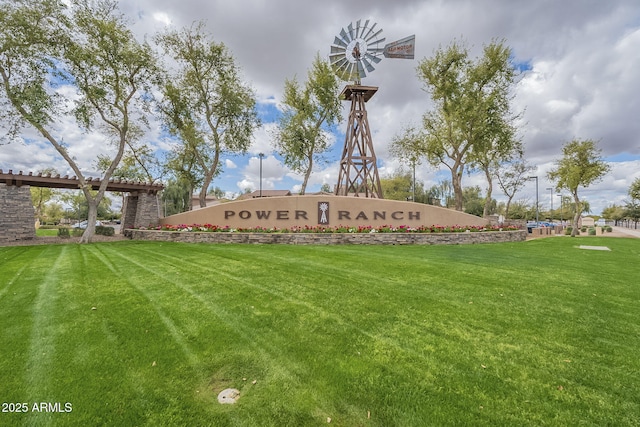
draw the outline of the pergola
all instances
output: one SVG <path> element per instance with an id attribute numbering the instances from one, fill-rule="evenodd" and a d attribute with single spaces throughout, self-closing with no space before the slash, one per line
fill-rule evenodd
<path id="1" fill-rule="evenodd" d="M 16 175 L 11 169 L 7 172 L 0 170 L 0 240 L 20 240 L 35 238 L 34 215 L 29 188 L 34 187 L 73 189 L 81 189 L 80 180 L 76 177 L 36 174 L 31 173 L 25 174 L 20 170 Z M 127 193 L 123 210 L 122 229 L 141 226 L 146 226 L 157 223 L 160 216 L 157 193 L 164 188 L 162 184 L 138 182 L 115 179 L 110 179 L 106 187 L 107 191 Z M 96 191 L 104 181 L 100 178 L 89 177 L 85 179 L 85 184 Z"/>

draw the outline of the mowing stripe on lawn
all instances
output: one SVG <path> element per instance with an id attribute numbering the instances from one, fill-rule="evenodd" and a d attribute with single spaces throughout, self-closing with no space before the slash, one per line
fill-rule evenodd
<path id="1" fill-rule="evenodd" d="M 283 353 L 277 342 L 272 339 L 268 339 L 255 335 L 255 331 L 248 329 L 239 318 L 228 310 L 221 304 L 217 304 L 189 286 L 184 284 L 181 278 L 173 278 L 159 272 L 153 265 L 163 266 L 172 265 L 168 262 L 160 263 L 144 256 L 145 261 L 139 261 L 130 256 L 126 257 L 116 251 L 106 251 L 112 256 L 118 257 L 160 279 L 159 285 L 163 282 L 168 283 L 195 299 L 228 328 L 241 338 L 245 344 L 261 354 L 263 358 L 270 359 L 282 358 Z M 287 377 L 291 375 L 291 368 L 295 367 L 294 371 L 305 370 L 293 360 L 283 361 L 282 366 L 290 366 L 287 370 L 278 370 L 278 374 L 282 377 Z M 179 328 L 165 315 L 163 315 L 171 326 L 169 328 L 177 341 L 181 341 Z M 163 310 L 156 305 L 146 290 L 132 284 L 137 289 L 146 296 L 160 314 Z M 174 260 L 174 266 L 189 264 L 193 266 L 198 266 L 196 263 L 190 263 L 181 258 L 180 260 Z M 185 342 L 184 347 L 184 352 L 192 352 Z M 199 266 L 206 270 L 212 271 L 209 266 Z M 236 279 L 230 276 L 224 277 L 230 280 Z M 247 281 L 236 280 L 245 284 Z M 193 273 L 198 270 L 189 269 Z M 154 257 L 160 256 L 155 252 Z"/>
<path id="2" fill-rule="evenodd" d="M 55 396 L 56 388 L 51 382 L 50 374 L 56 355 L 56 337 L 59 328 L 56 324 L 59 280 L 59 273 L 66 268 L 68 246 L 65 246 L 59 250 L 54 262 L 48 266 L 42 282 L 38 284 L 36 297 L 32 310 L 33 321 L 30 334 L 25 376 L 26 394 L 31 402 L 56 402 L 61 400 L 62 396 Z M 30 420 L 41 419 L 38 413 L 30 412 Z M 49 419 L 47 425 L 51 424 L 53 420 Z M 56 251 L 52 247 L 47 251 Z"/>
<path id="3" fill-rule="evenodd" d="M 140 263 L 136 262 L 129 258 L 121 256 L 124 260 L 128 261 L 129 265 L 121 263 L 119 265 L 112 263 L 104 253 L 106 251 L 94 247 L 89 249 L 91 253 L 111 271 L 116 275 L 125 279 L 127 283 L 144 297 L 154 309 L 156 313 L 173 339 L 178 345 L 191 366 L 197 366 L 198 362 L 198 358 L 184 339 L 178 328 L 160 306 L 155 302 L 153 297 L 149 291 L 143 287 L 138 285 L 135 281 L 130 279 L 131 275 L 123 272 L 131 264 L 143 269 L 149 271 L 145 266 Z"/>

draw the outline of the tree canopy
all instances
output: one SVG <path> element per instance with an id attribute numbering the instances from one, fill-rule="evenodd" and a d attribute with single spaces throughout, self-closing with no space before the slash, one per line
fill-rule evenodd
<path id="1" fill-rule="evenodd" d="M 514 123 L 516 117 L 510 110 L 511 90 L 515 77 L 515 70 L 509 60 L 512 51 L 502 42 L 495 41 L 484 47 L 483 56 L 475 61 L 469 57 L 469 50 L 463 43 L 453 42 L 448 48 L 438 48 L 432 57 L 421 60 L 417 70 L 418 78 L 423 82 L 425 91 L 429 93 L 435 107 L 423 115 L 422 129 L 411 129 L 402 136 L 394 140 L 394 152 L 401 153 L 404 158 L 425 157 L 432 166 L 445 166 L 450 172 L 454 193 L 456 210 L 463 210 L 462 176 L 466 167 L 476 167 L 484 171 L 489 184 L 487 200 L 491 200 L 492 177 L 495 173 L 496 165 L 511 158 L 521 150 Z"/>
<path id="2" fill-rule="evenodd" d="M 284 159 L 284 163 L 293 170 L 304 175 L 300 194 L 305 194 L 309 178 L 315 163 L 320 160 L 320 156 L 328 150 L 330 138 L 327 129 L 341 122 L 341 104 L 338 94 L 339 82 L 329 64 L 317 54 L 303 86 L 294 78 L 285 81 L 284 94 L 282 104 L 283 112 L 273 137 L 274 144 L 279 153 Z"/>
<path id="3" fill-rule="evenodd" d="M 157 42 L 175 62 L 176 66 L 165 65 L 168 70 L 161 83 L 163 97 L 159 105 L 167 128 L 180 142 L 173 154 L 184 159 L 178 163 L 187 163 L 197 167 L 202 176 L 202 182 L 199 198 L 200 207 L 205 207 L 208 189 L 214 177 L 221 172 L 221 156 L 226 153 L 246 153 L 254 131 L 260 124 L 257 114 L 255 94 L 250 86 L 242 81 L 239 69 L 232 55 L 223 43 L 217 43 L 205 30 L 205 25 L 201 22 L 181 31 L 169 31 L 156 37 Z"/>
<path id="4" fill-rule="evenodd" d="M 93 236 L 98 204 L 103 198 L 109 180 L 128 146 L 141 134 L 137 130 L 145 124 L 144 112 L 148 103 L 149 84 L 154 78 L 154 56 L 149 46 L 138 42 L 117 9 L 117 3 L 110 0 L 75 0 L 68 2 L 49 0 L 17 0 L 12 2 L 3 2 L 0 6 L 0 74 L 2 81 L 3 106 L 7 108 L 2 117 L 10 138 L 15 139 L 25 125 L 31 126 L 47 141 L 51 144 L 74 172 L 88 204 L 88 226 L 80 241 L 89 242 Z M 102 184 L 96 193 L 91 192 L 79 165 L 59 134 L 60 124 L 63 120 L 74 119 L 79 128 L 87 133 L 97 131 L 103 134 L 111 145 L 110 163 L 104 172 Z M 60 84 L 73 86 L 76 92 L 56 90 Z"/>
<path id="5" fill-rule="evenodd" d="M 580 216 L 584 210 L 578 192 L 580 187 L 585 188 L 592 184 L 601 180 L 606 173 L 610 170 L 610 166 L 602 159 L 596 142 L 588 139 L 584 140 L 574 139 L 564 145 L 562 149 L 563 157 L 556 161 L 556 167 L 547 173 L 548 179 L 556 184 L 556 190 L 559 191 L 565 189 L 569 191 L 573 197 L 574 201 L 574 214 L 572 236 L 576 235 Z"/>

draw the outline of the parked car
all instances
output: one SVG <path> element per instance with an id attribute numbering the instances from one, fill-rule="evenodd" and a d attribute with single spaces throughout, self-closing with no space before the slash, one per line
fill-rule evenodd
<path id="1" fill-rule="evenodd" d="M 531 233 L 533 228 L 540 228 L 553 227 L 560 224 L 552 223 L 554 222 L 538 221 L 539 222 L 534 221 L 530 221 L 528 222 L 527 223 L 527 230 L 530 234 Z"/>
<path id="2" fill-rule="evenodd" d="M 72 228 L 81 229 L 86 229 L 88 224 L 87 220 L 80 222 L 73 225 Z M 103 225 L 101 221 L 97 220 L 95 225 L 97 226 L 101 226 Z"/>

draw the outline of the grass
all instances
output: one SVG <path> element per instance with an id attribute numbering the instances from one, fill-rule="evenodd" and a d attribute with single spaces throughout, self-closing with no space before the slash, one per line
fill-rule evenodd
<path id="1" fill-rule="evenodd" d="M 57 236 L 58 234 L 58 228 L 52 229 L 39 228 L 37 229 L 36 230 L 36 236 L 40 237 L 44 237 Z"/>
<path id="2" fill-rule="evenodd" d="M 596 237 L 565 237 L 506 244 L 455 246 L 340 246 L 210 245 L 124 241 L 98 244 L 0 247 L 0 400 L 28 403 L 28 413 L 0 413 L 0 425 L 128 425 L 299 426 L 328 425 L 348 426 L 501 425 L 595 425 L 640 425 L 640 286 L 640 240 Z M 33 412 L 34 402 L 70 403 L 72 412 Z M 218 405 L 217 393 L 231 386 L 242 392 L 236 405 Z M 609 246 L 610 252 L 577 249 L 578 245 Z"/>

